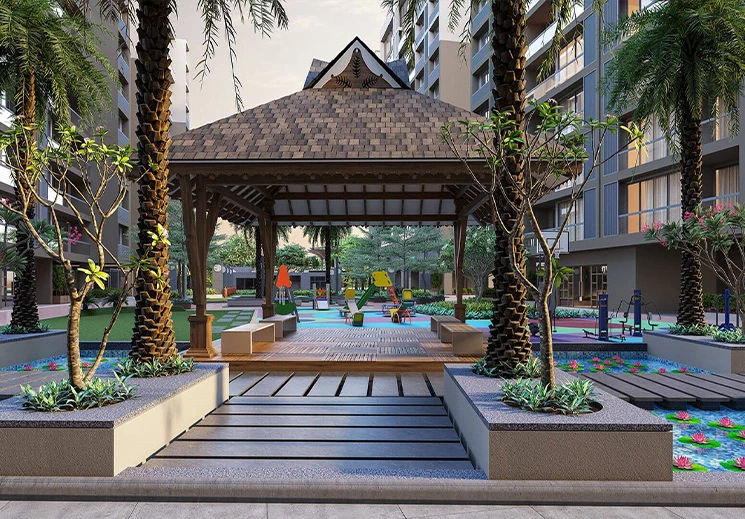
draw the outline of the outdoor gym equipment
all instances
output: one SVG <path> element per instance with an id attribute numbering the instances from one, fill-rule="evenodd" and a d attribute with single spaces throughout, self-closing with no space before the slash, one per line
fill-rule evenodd
<path id="1" fill-rule="evenodd" d="M 720 329 L 728 331 L 732 331 L 736 329 L 736 326 L 730 322 L 730 301 L 731 295 L 728 289 L 725 289 L 723 293 L 724 313 L 724 323 L 717 325 Z M 737 321 L 737 328 L 739 325 L 739 313 L 736 313 Z M 718 304 L 717 307 L 716 318 L 718 324 L 718 319 L 719 315 L 718 310 Z"/>
<path id="2" fill-rule="evenodd" d="M 618 316 L 625 303 L 626 309 L 623 313 L 623 319 L 619 319 L 623 336 L 628 329 L 629 335 L 636 337 L 641 337 L 644 330 L 642 323 L 642 314 L 646 312 L 648 329 L 652 331 L 659 325 L 652 322 L 652 313 L 658 314 L 658 320 L 662 319 L 661 318 L 654 302 L 644 299 L 640 289 L 634 289 L 632 297 L 629 301 L 621 300 L 613 318 Z M 633 324 L 628 324 L 629 315 L 631 311 L 633 307 Z"/>
<path id="3" fill-rule="evenodd" d="M 275 285 L 277 289 L 275 301 L 275 310 L 277 314 L 284 315 L 294 314 L 298 322 L 300 320 L 289 274 L 286 265 L 280 265 Z"/>
<path id="4" fill-rule="evenodd" d="M 594 331 L 583 329 L 586 338 L 594 338 L 599 341 L 605 341 L 609 342 L 613 339 L 626 340 L 623 335 L 610 335 L 609 330 L 608 295 L 609 294 L 598 294 L 598 315 L 595 321 L 595 326 Z"/>

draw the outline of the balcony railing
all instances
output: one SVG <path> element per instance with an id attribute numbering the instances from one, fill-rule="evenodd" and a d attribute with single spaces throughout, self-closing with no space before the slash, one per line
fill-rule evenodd
<path id="1" fill-rule="evenodd" d="M 475 70 L 479 69 L 482 64 L 491 56 L 491 47 L 488 41 L 473 54 L 471 61 L 471 70 Z"/>
<path id="2" fill-rule="evenodd" d="M 440 39 L 439 32 L 435 35 L 430 35 L 428 46 L 428 56 L 432 56 L 438 48 L 439 47 Z"/>
<path id="3" fill-rule="evenodd" d="M 130 217 L 129 210 L 123 207 L 119 207 L 117 211 L 117 219 L 118 223 L 122 225 L 129 226 L 130 221 Z"/>
<path id="4" fill-rule="evenodd" d="M 581 71 L 584 67 L 583 54 L 581 54 L 576 57 L 532 89 L 527 95 L 528 100 L 539 99 L 546 95 L 552 89 L 568 81 Z"/>
<path id="5" fill-rule="evenodd" d="M 678 221 L 682 218 L 681 209 L 681 204 L 679 203 L 644 210 L 621 214 L 619 216 L 619 234 L 626 234 L 639 233 L 646 226 L 650 227 L 654 226 L 656 222 L 665 223 Z M 712 197 L 702 199 L 702 207 L 707 208 L 725 204 L 734 204 L 738 202 L 739 194 L 738 192 Z"/>
<path id="6" fill-rule="evenodd" d="M 702 121 L 702 140 L 703 144 L 706 144 L 731 137 L 730 126 L 730 113 L 726 113 L 715 117 Z"/>
<path id="7" fill-rule="evenodd" d="M 579 223 L 567 224 L 561 237 L 556 252 L 560 253 L 564 253 L 568 252 L 568 246 L 570 242 L 577 241 L 584 239 L 584 221 Z M 533 232 L 527 232 L 524 234 L 525 242 L 525 247 L 529 256 L 536 256 L 542 253 L 538 241 Z M 554 228 L 542 229 L 542 233 L 551 247 L 558 232 L 559 228 L 554 226 Z"/>
<path id="8" fill-rule="evenodd" d="M 534 55 L 539 52 L 542 48 L 551 42 L 556 31 L 557 25 L 556 21 L 551 24 L 529 44 L 526 55 L 526 59 L 530 59 Z M 568 21 L 567 25 L 576 19 L 584 10 L 584 6 L 579 3 L 576 3 L 573 8 Z"/>
<path id="9" fill-rule="evenodd" d="M 128 118 L 130 114 L 129 102 L 126 98 L 121 90 L 118 90 L 118 106 L 123 115 Z"/>
<path id="10" fill-rule="evenodd" d="M 130 74 L 130 69 L 128 61 L 120 53 L 117 57 L 117 63 L 118 69 L 129 82 Z"/>
<path id="11" fill-rule="evenodd" d="M 431 28 L 434 22 L 439 16 L 439 1 L 432 5 L 430 6 L 428 14 L 428 28 Z"/>
<path id="12" fill-rule="evenodd" d="M 118 141 L 118 145 L 120 146 L 124 146 L 130 142 L 129 139 L 126 134 L 124 134 L 119 128 L 117 131 Z"/>
<path id="13" fill-rule="evenodd" d="M 72 243 L 69 239 L 64 242 L 64 248 L 65 252 L 78 254 L 86 256 L 90 256 L 92 243 L 80 240 L 74 243 Z"/>
<path id="14" fill-rule="evenodd" d="M 483 26 L 483 24 L 489 20 L 491 12 L 491 2 L 485 2 L 479 11 L 473 16 L 472 21 L 472 32 L 475 33 Z"/>
<path id="15" fill-rule="evenodd" d="M 488 100 L 491 94 L 492 86 L 492 82 L 487 82 L 476 90 L 471 97 L 471 109 L 474 110 L 478 108 L 487 100 Z"/>
<path id="16" fill-rule="evenodd" d="M 117 253 L 117 257 L 119 261 L 129 261 L 131 254 L 131 248 L 127 245 L 122 244 L 118 244 Z"/>
<path id="17" fill-rule="evenodd" d="M 4 165 L 0 164 L 0 182 L 13 186 L 15 185 L 13 177 L 9 168 Z"/>

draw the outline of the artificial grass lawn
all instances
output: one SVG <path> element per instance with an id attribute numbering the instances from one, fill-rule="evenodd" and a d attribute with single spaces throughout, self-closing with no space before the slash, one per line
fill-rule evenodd
<path id="1" fill-rule="evenodd" d="M 103 331 L 110 321 L 112 308 L 86 310 L 81 317 L 80 336 L 80 341 L 100 341 Z M 132 333 L 134 322 L 134 307 L 125 307 L 122 311 L 113 328 L 109 337 L 109 341 L 131 341 Z M 189 342 L 190 334 L 188 316 L 194 315 L 194 311 L 187 311 L 175 306 L 172 313 L 173 319 L 173 327 L 177 341 Z M 67 329 L 67 316 L 42 320 L 52 329 Z M 230 310 L 215 310 L 207 312 L 215 316 L 215 322 Z M 221 336 L 221 332 L 213 332 L 213 340 Z M 243 324 L 250 321 L 250 316 Z"/>

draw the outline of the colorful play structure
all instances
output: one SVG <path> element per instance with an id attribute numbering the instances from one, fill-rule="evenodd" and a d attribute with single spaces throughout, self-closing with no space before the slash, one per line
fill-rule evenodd
<path id="1" fill-rule="evenodd" d="M 359 300 L 355 301 L 355 290 L 350 288 L 345 290 L 346 307 L 339 312 L 344 315 L 347 322 L 355 326 L 363 326 L 364 315 L 361 310 L 379 288 L 386 288 L 391 299 L 392 303 L 383 304 L 383 311 L 384 315 L 390 315 L 392 321 L 402 324 L 408 319 L 410 323 L 414 310 L 414 304 L 413 293 L 409 288 L 402 291 L 402 299 L 400 302 L 393 286 L 393 284 L 388 273 L 384 271 L 376 271 L 372 273 L 373 282 L 363 293 Z"/>
<path id="2" fill-rule="evenodd" d="M 280 265 L 277 275 L 275 285 L 277 289 L 275 300 L 275 313 L 282 315 L 287 315 L 294 314 L 299 323 L 299 316 L 290 278 L 286 265 Z"/>
<path id="3" fill-rule="evenodd" d="M 330 284 L 326 283 L 325 288 L 318 288 L 316 283 L 312 283 L 313 305 L 314 310 L 329 310 L 330 306 Z"/>

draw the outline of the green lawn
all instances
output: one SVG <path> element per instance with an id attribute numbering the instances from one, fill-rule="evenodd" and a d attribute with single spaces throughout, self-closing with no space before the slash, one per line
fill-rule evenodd
<path id="1" fill-rule="evenodd" d="M 93 341 L 100 340 L 104 329 L 108 325 L 112 311 L 111 307 L 84 311 L 81 318 L 80 341 Z M 250 322 L 253 312 L 252 310 L 215 310 L 208 312 L 215 316 L 213 323 L 213 340 L 219 338 L 223 329 Z M 134 320 L 134 308 L 128 307 L 123 309 L 112 330 L 109 340 L 114 341 L 131 341 Z M 189 324 L 187 317 L 195 313 L 174 306 L 173 313 L 173 326 L 177 341 L 189 342 Z M 67 316 L 42 320 L 52 329 L 67 329 Z M 217 322 L 221 320 L 225 322 Z"/>

